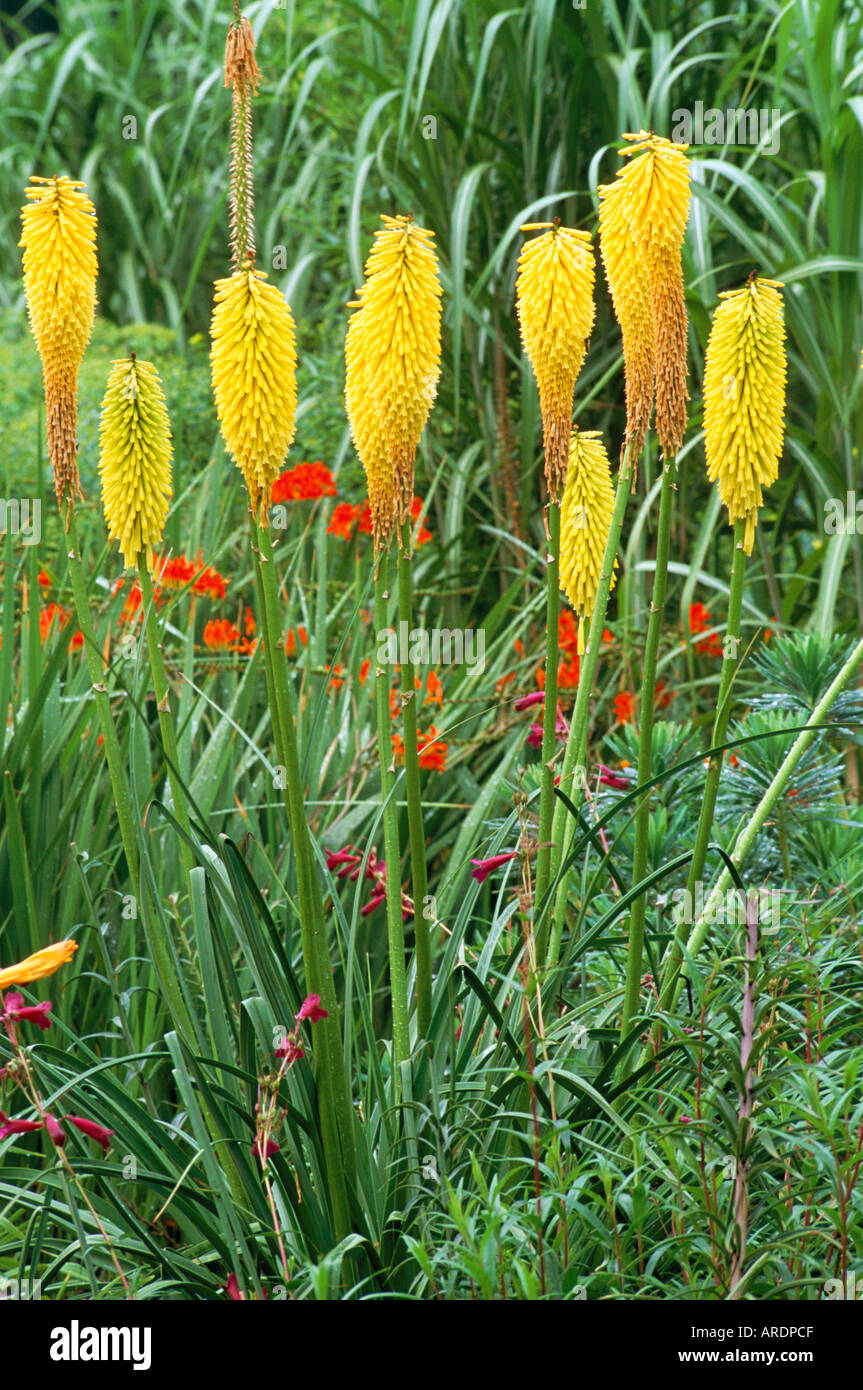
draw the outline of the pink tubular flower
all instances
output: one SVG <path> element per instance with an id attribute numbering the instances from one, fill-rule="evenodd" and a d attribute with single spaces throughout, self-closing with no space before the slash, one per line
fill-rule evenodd
<path id="1" fill-rule="evenodd" d="M 386 901 L 386 894 L 382 891 L 378 891 L 373 896 L 360 910 L 360 914 L 363 918 L 368 916 Z"/>
<path id="2" fill-rule="evenodd" d="M 537 691 L 530 694 L 520 697 L 514 701 L 513 708 L 519 712 L 534 705 L 544 702 L 544 691 Z"/>
<path id="3" fill-rule="evenodd" d="M 284 1058 L 291 1064 L 303 1058 L 305 1050 L 289 1038 L 274 1050 L 276 1058 Z"/>
<path id="4" fill-rule="evenodd" d="M 4 1112 L 0 1111 L 0 1141 L 10 1135 L 32 1132 L 43 1127 L 42 1121 L 32 1121 L 20 1119 L 10 1119 Z"/>
<path id="5" fill-rule="evenodd" d="M 472 859 L 470 863 L 474 866 L 471 871 L 471 876 L 482 883 L 490 873 L 502 865 L 517 857 L 517 852 L 507 852 L 484 859 Z"/>
<path id="6" fill-rule="evenodd" d="M 43 1032 L 51 1027 L 51 1021 L 48 1015 L 53 1005 L 49 1000 L 34 1006 L 26 1006 L 23 997 L 20 993 L 7 993 L 4 1002 L 1 1017 L 5 1020 L 33 1023 Z"/>
<path id="7" fill-rule="evenodd" d="M 530 730 L 528 734 L 527 741 L 528 745 L 532 747 L 541 747 L 543 738 L 543 726 L 539 723 L 530 725 Z"/>
<path id="8" fill-rule="evenodd" d="M 230 1300 L 237 1301 L 245 1301 L 244 1295 L 240 1292 L 238 1280 L 236 1274 L 232 1272 L 229 1276 L 226 1283 L 226 1291 Z"/>
<path id="9" fill-rule="evenodd" d="M 64 1146 L 66 1142 L 66 1135 L 58 1121 L 51 1115 L 46 1112 L 45 1117 L 45 1127 L 52 1142 L 58 1147 Z"/>
<path id="10" fill-rule="evenodd" d="M 599 782 L 614 789 L 629 790 L 630 784 L 628 780 L 615 773 L 610 769 L 604 765 L 600 764 L 599 769 Z"/>
<path id="11" fill-rule="evenodd" d="M 99 1143 L 107 1154 L 110 1148 L 110 1142 L 115 1132 L 111 1129 L 106 1128 L 95 1122 L 83 1117 L 68 1114 L 63 1117 L 65 1121 L 71 1123 L 87 1136 Z"/>
<path id="12" fill-rule="evenodd" d="M 321 1019 L 328 1017 L 328 1011 L 320 1007 L 320 996 L 317 994 L 311 994 L 304 1000 L 298 1013 L 295 1017 L 298 1021 L 303 1021 L 308 1019 L 311 1023 L 315 1023 Z"/>

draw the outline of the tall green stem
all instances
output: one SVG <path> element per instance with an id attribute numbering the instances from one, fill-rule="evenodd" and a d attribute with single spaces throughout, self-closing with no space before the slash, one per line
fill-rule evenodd
<path id="1" fill-rule="evenodd" d="M 71 504 L 68 509 L 69 559 L 69 571 L 77 620 L 84 639 L 84 649 L 96 704 L 121 836 L 130 877 L 137 888 L 139 874 L 139 855 L 130 792 L 122 761 L 119 744 L 112 716 L 110 699 L 105 682 L 105 673 L 88 605 L 79 545 L 75 508 Z"/>
<path id="2" fill-rule="evenodd" d="M 749 820 L 738 835 L 730 856 L 734 868 L 739 871 L 777 801 L 784 791 L 801 759 L 817 736 L 817 728 L 810 727 L 799 734 Z M 687 940 L 686 951 L 689 956 L 695 956 L 703 944 L 713 917 L 732 882 L 732 872 L 726 867 L 715 883 Z M 810 726 L 818 725 L 825 719 L 837 697 L 848 683 L 863 659 L 863 639 L 856 645 L 807 721 Z M 673 1007 L 680 989 L 679 962 L 675 970 L 673 957 L 668 959 L 660 985 L 658 1009 L 664 1012 Z M 642 1059 L 647 1060 L 649 1050 Z"/>
<path id="3" fill-rule="evenodd" d="M 398 1087 L 402 1064 L 409 1057 L 409 1038 L 404 936 L 397 806 L 394 794 L 394 770 L 390 707 L 390 675 L 388 667 L 376 664 L 375 686 L 379 757 L 386 871 L 386 901 L 392 1006 L 393 1053 L 393 1074 L 394 1088 Z M 388 604 L 387 577 L 389 549 L 375 552 L 375 629 L 378 634 L 386 631 L 388 626 Z"/>
<path id="4" fill-rule="evenodd" d="M 296 864 L 299 913 L 306 986 L 309 992 L 319 994 L 328 1015 L 316 1028 L 316 1041 L 321 1047 L 322 1065 L 317 1076 L 320 1123 L 336 1229 L 340 1238 L 351 1230 L 345 1175 L 355 1182 L 355 1154 L 352 1110 L 348 1092 L 337 1000 L 325 933 L 322 897 L 314 863 L 306 815 L 286 657 L 281 635 L 278 590 L 268 527 L 252 520 L 252 549 L 264 623 L 264 649 L 268 672 L 268 693 L 272 695 L 271 715 L 278 758 L 285 771 L 285 801 Z"/>
<path id="5" fill-rule="evenodd" d="M 578 688 L 558 787 L 577 805 L 583 783 L 590 701 L 605 621 L 611 583 L 632 477 L 632 450 L 628 444 L 621 461 L 613 510 L 584 657 L 581 663 Z M 574 821 L 561 801 L 554 808 L 551 838 L 552 842 L 550 880 L 553 884 L 569 854 L 575 830 Z M 567 895 L 567 883 L 564 875 L 557 888 L 546 962 L 549 967 L 555 965 L 559 957 Z M 537 947 L 538 957 L 546 935 L 544 929 L 538 934 Z M 573 775 L 578 767 L 582 774 L 575 784 Z"/>
<path id="6" fill-rule="evenodd" d="M 431 926 L 424 913 L 428 884 L 425 840 L 420 783 L 417 724 L 417 699 L 414 664 L 409 660 L 401 664 L 401 682 L 404 735 L 405 783 L 409 828 L 417 976 L 417 1019 L 419 1037 L 428 1037 L 431 1021 Z M 413 619 L 411 557 L 412 530 L 410 521 L 404 521 L 398 559 L 399 605 L 400 629 L 411 633 Z"/>
<path id="7" fill-rule="evenodd" d="M 726 636 L 711 743 L 712 748 L 718 748 L 725 740 L 732 706 L 731 695 L 733 680 L 737 668 L 745 568 L 745 553 L 743 547 L 745 521 L 737 520 L 733 535 L 733 555 Z M 695 902 L 696 886 L 702 876 L 709 842 L 720 778 L 723 755 L 715 752 L 709 759 L 696 836 L 694 851 L 687 879 L 685 903 L 691 904 Z M 677 926 L 664 969 L 666 980 L 676 980 L 682 961 L 682 949 L 688 928 L 686 913 Z"/>
<path id="8" fill-rule="evenodd" d="M 179 777 L 179 763 L 173 718 L 170 707 L 168 685 L 160 648 L 151 580 L 143 554 L 139 558 L 138 571 L 145 616 L 145 627 L 163 748 L 167 760 L 169 781 L 176 818 L 185 835 L 191 838 L 191 829 L 185 789 Z M 181 858 L 187 877 L 194 866 L 194 858 L 188 842 L 182 838 L 180 848 Z"/>
<path id="9" fill-rule="evenodd" d="M 560 503 L 551 501 L 548 508 L 548 537 L 546 615 L 545 691 L 543 718 L 541 783 L 536 877 L 534 901 L 541 904 L 547 892 L 551 859 L 551 836 L 554 795 L 554 775 L 553 760 L 556 744 L 559 644 L 558 620 L 559 608 Z"/>
<path id="10" fill-rule="evenodd" d="M 654 576 L 644 655 L 639 717 L 638 783 L 643 784 L 650 779 L 652 768 L 652 751 L 657 657 L 666 592 L 673 494 L 675 487 L 676 464 L 673 459 L 664 459 L 663 466 Z M 644 942 L 645 896 L 642 892 L 632 903 L 630 919 L 625 991 L 621 1021 L 621 1038 L 625 1037 L 638 1007 Z M 636 810 L 632 878 L 633 885 L 640 883 L 646 874 L 650 816 L 650 790 L 645 790 Z"/>

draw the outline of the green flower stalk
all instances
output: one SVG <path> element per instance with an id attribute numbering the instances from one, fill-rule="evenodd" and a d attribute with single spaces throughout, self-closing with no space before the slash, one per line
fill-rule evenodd
<path id="1" fill-rule="evenodd" d="M 412 628 L 411 523 L 416 449 L 435 397 L 440 367 L 441 288 L 432 234 L 407 216 L 382 217 L 347 329 L 345 399 L 352 437 L 366 474 L 375 545 L 375 619 L 377 632 L 387 627 L 387 564 L 393 532 L 398 531 L 399 617 Z M 401 907 L 400 855 L 389 705 L 389 676 L 385 667 L 376 666 L 376 706 L 387 875 L 386 895 L 393 1016 L 393 1047 L 396 1069 L 409 1055 L 404 934 Z M 407 661 L 400 675 L 404 716 L 405 780 L 409 827 L 417 964 L 417 1007 L 419 1036 L 427 1036 L 431 1019 L 431 928 L 421 912 L 428 885 L 419 772 L 414 665 Z"/>
<path id="2" fill-rule="evenodd" d="M 224 83 L 233 93 L 231 178 L 230 183 L 232 276 L 217 283 L 212 325 L 211 373 L 217 413 L 226 448 L 242 471 L 249 497 L 252 553 L 262 620 L 268 699 L 278 761 L 285 769 L 285 804 L 296 863 L 300 925 L 306 989 L 319 995 L 327 1012 L 316 1033 L 318 1108 L 335 1229 L 340 1239 L 352 1229 L 347 1188 L 356 1184 L 354 1117 L 349 1095 L 339 1014 L 325 928 L 324 909 L 306 814 L 292 696 L 283 641 L 281 611 L 269 527 L 271 488 L 282 468 L 293 437 L 296 408 L 296 354 L 293 319 L 284 297 L 255 267 L 252 122 L 252 100 L 260 80 L 252 31 L 235 0 L 234 19 L 227 34 Z"/>

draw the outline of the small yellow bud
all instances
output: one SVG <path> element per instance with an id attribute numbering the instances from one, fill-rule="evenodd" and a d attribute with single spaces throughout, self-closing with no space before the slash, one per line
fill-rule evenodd
<path id="1" fill-rule="evenodd" d="M 583 625 L 592 615 L 614 508 L 615 496 L 608 456 L 600 432 L 574 430 L 571 436 L 569 461 L 561 510 L 561 525 L 559 570 L 560 586 L 579 618 L 578 653 L 583 655 L 584 647 Z M 617 560 L 615 556 L 611 584 L 613 588 Z"/>

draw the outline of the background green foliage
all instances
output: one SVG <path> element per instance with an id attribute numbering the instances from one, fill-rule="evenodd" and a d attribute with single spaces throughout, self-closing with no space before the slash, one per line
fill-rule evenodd
<path id="1" fill-rule="evenodd" d="M 300 405 L 292 460 L 322 458 L 336 472 L 341 500 L 363 500 L 341 404 L 343 329 L 379 212 L 411 211 L 437 234 L 444 288 L 444 372 L 417 470 L 434 540 L 416 553 L 417 604 L 425 623 L 485 628 L 488 668 L 444 673 L 447 773 L 425 773 L 426 830 L 437 917 L 434 1049 L 422 1057 L 407 1135 L 389 1109 L 386 959 L 382 913 L 361 917 L 365 888 L 321 873 L 333 902 L 331 941 L 361 1136 L 354 1245 L 334 1250 L 309 1066 L 294 1069 L 276 1181 L 284 1208 L 295 1297 L 542 1297 L 538 1228 L 544 1235 L 547 1296 L 724 1298 L 733 1230 L 729 1157 L 739 1155 L 740 942 L 732 926 L 719 924 L 666 1031 L 662 1070 L 616 1088 L 617 1021 L 626 948 L 615 903 L 631 849 L 631 809 L 615 812 L 620 790 L 595 788 L 608 842 L 584 845 L 573 878 L 564 965 L 542 990 L 547 1042 L 537 1055 L 542 1197 L 537 1215 L 525 1093 L 517 905 L 512 868 L 482 885 L 469 877 L 469 858 L 515 847 L 538 774 L 510 695 L 532 688 L 542 646 L 543 548 L 538 405 L 512 314 L 520 223 L 553 216 L 595 231 L 598 184 L 614 177 L 620 133 L 645 127 L 669 135 L 675 108 L 746 106 L 780 111 L 781 150 L 692 149 L 693 201 L 684 265 L 690 321 L 691 415 L 673 524 L 673 560 L 660 667 L 674 698 L 657 730 L 655 764 L 669 775 L 657 792 L 647 867 L 654 872 L 692 846 L 704 727 L 710 725 L 718 666 L 687 640 L 687 605 L 701 600 L 723 627 L 731 537 L 706 482 L 700 435 L 702 357 L 715 297 L 753 269 L 784 282 L 789 340 L 788 435 L 779 482 L 769 492 L 747 578 L 743 633 L 755 652 L 737 682 L 737 739 L 759 732 L 724 778 L 715 833 L 726 844 L 777 767 L 790 734 L 827 688 L 863 612 L 861 536 L 823 534 L 824 501 L 860 486 L 863 217 L 863 12 L 838 0 L 643 6 L 534 0 L 508 8 L 485 0 L 290 0 L 249 5 L 264 80 L 255 107 L 259 263 L 287 293 L 297 320 Z M 74 931 L 81 946 L 73 966 L 35 994 L 55 999 L 55 1029 L 34 1045 L 43 1092 L 117 1130 L 107 1161 L 80 1143 L 74 1161 L 138 1297 L 213 1298 L 233 1268 L 250 1290 L 279 1284 L 278 1260 L 251 1148 L 257 1074 L 300 999 L 294 863 L 277 791 L 260 661 L 201 648 L 207 618 L 238 618 L 253 599 L 241 481 L 220 447 L 210 400 L 206 346 L 213 280 L 227 272 L 226 164 L 230 103 L 220 75 L 228 6 L 60 0 L 60 36 L 31 36 L 1 54 L 0 471 L 6 496 L 48 494 L 41 546 L 4 549 L 0 705 L 6 726 L 0 811 L 0 962 Z M 863 1206 L 859 1197 L 861 819 L 853 691 L 762 836 L 747 872 L 783 893 L 783 931 L 765 945 L 759 971 L 758 1133 L 751 1154 L 751 1296 L 811 1299 L 863 1258 Z M 47 568 L 55 601 L 69 605 L 62 532 L 43 458 L 39 362 L 27 332 L 20 279 L 19 210 L 30 173 L 82 177 L 99 212 L 100 316 L 81 374 L 79 434 L 88 573 L 101 638 L 112 635 L 110 687 L 140 815 L 143 863 L 156 888 L 155 923 L 133 913 L 82 663 L 64 633 L 39 642 L 37 571 Z M 96 476 L 98 413 L 109 361 L 133 348 L 160 367 L 175 435 L 175 497 L 166 537 L 175 550 L 202 554 L 230 579 L 225 605 L 180 594 L 163 610 L 182 762 L 198 837 L 192 901 L 184 893 L 145 658 L 117 642 L 119 558 L 105 547 Z M 370 543 L 327 539 L 328 505 L 297 504 L 277 546 L 286 622 L 310 633 L 294 667 L 310 821 L 320 847 L 382 845 L 370 690 L 357 675 L 370 654 Z M 0 1270 L 41 1273 L 46 1297 L 117 1297 L 114 1269 L 90 1214 L 28 1138 L 0 1153 Z M 626 523 L 624 561 L 592 716 L 591 754 L 623 771 L 635 761 L 632 729 L 614 727 L 613 695 L 636 688 L 655 519 L 656 445 L 649 445 Z M 624 423 L 620 342 L 600 274 L 597 323 L 574 405 L 580 426 L 603 430 L 614 457 Z M 191 1046 L 167 1011 L 147 949 L 157 927 L 170 937 L 200 1033 Z M 680 873 L 651 889 L 646 950 L 654 974 L 669 932 L 666 901 Z M 209 1140 L 203 1111 L 216 1116 L 235 1167 L 228 1176 Z M 329 689 L 333 660 L 350 678 Z M 136 1176 L 117 1179 L 128 1154 Z"/>

